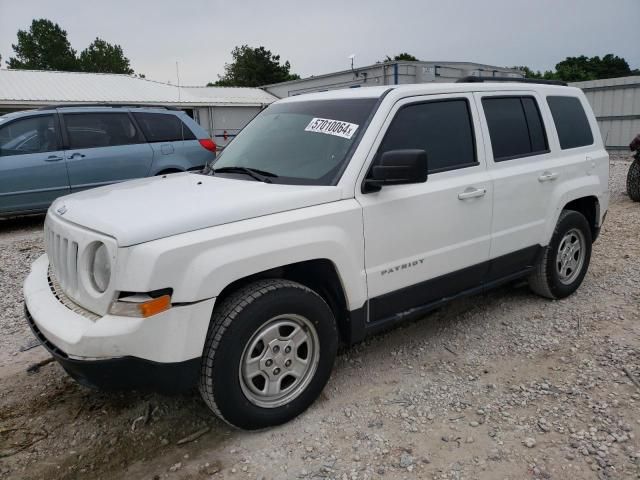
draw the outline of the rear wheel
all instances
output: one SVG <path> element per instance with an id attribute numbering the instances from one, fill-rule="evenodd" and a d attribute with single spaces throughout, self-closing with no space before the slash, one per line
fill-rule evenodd
<path id="1" fill-rule="evenodd" d="M 588 269 L 591 254 L 592 240 L 590 227 L 585 217 L 581 213 L 570 210 L 562 211 L 550 242 L 538 260 L 534 271 L 529 278 L 529 286 L 535 293 L 548 298 L 559 299 L 571 295 L 581 284 Z"/>
<path id="2" fill-rule="evenodd" d="M 629 169 L 627 177 L 627 192 L 629 196 L 633 201 L 640 202 L 640 161 L 637 157 L 632 163 Z"/>
<path id="3" fill-rule="evenodd" d="M 255 282 L 231 294 L 215 309 L 205 346 L 201 370 L 200 391 L 204 400 L 217 415 L 233 426 L 245 429 L 257 429 L 284 423 L 304 411 L 317 397 L 329 378 L 336 354 L 338 339 L 334 316 L 330 308 L 320 296 L 303 285 L 288 280 L 270 279 Z"/>

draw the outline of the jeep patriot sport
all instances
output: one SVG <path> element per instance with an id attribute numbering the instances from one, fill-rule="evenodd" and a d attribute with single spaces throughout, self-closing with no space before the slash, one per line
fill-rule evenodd
<path id="1" fill-rule="evenodd" d="M 242 429 L 258 429 L 286 422 L 305 410 L 321 392 L 330 375 L 339 342 L 351 344 L 407 318 L 418 317 L 448 301 L 518 279 L 527 279 L 533 292 L 553 300 L 569 296 L 580 286 L 589 266 L 592 244 L 599 232 L 608 206 L 608 158 L 592 111 L 580 89 L 543 83 L 472 81 L 339 90 L 298 96 L 278 101 L 261 112 L 202 174 L 182 173 L 131 181 L 61 197 L 50 206 L 44 226 L 46 253 L 35 261 L 24 285 L 26 316 L 34 333 L 68 373 L 84 385 L 103 388 L 199 389 L 207 405 L 226 422 Z"/>

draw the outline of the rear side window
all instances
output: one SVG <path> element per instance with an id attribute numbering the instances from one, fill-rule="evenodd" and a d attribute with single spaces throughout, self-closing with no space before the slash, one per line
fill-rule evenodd
<path id="1" fill-rule="evenodd" d="M 427 152 L 429 167 L 429 174 L 477 164 L 473 127 L 468 102 L 464 99 L 447 100 L 427 102 L 405 106 L 398 111 L 389 128 L 379 150 L 380 155 L 387 151 L 403 149 L 421 149 Z"/>
<path id="2" fill-rule="evenodd" d="M 548 96 L 547 100 L 559 138 L 561 149 L 570 149 L 593 144 L 593 135 L 587 117 L 580 101 L 577 97 L 555 96 Z"/>
<path id="3" fill-rule="evenodd" d="M 548 151 L 547 137 L 537 104 L 533 97 L 483 97 L 482 103 L 489 131 L 494 158 L 496 162 L 544 153 Z"/>
<path id="4" fill-rule="evenodd" d="M 139 133 L 127 113 L 99 113 L 71 113 L 63 115 L 69 143 L 69 148 L 76 149 L 106 147 L 142 143 Z"/>
<path id="5" fill-rule="evenodd" d="M 192 131 L 186 126 L 178 116 L 170 114 L 150 113 L 144 113 L 138 112 L 133 114 L 136 120 L 139 124 L 145 136 L 149 142 L 168 142 L 184 140 L 195 140 L 196 138 Z"/>
<path id="6" fill-rule="evenodd" d="M 8 156 L 47 152 L 58 150 L 57 133 L 56 123 L 53 115 L 40 115 L 17 120 L 0 127 L 0 156 Z"/>

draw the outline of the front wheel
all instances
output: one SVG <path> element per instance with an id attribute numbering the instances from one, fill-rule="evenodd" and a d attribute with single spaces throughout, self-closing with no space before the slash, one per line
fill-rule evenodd
<path id="1" fill-rule="evenodd" d="M 575 292 L 582 282 L 589 266 L 592 246 L 592 236 L 588 222 L 582 214 L 576 211 L 564 210 L 561 213 L 549 245 L 544 250 L 540 256 L 533 272 L 529 278 L 529 284 L 532 291 L 547 298 L 558 299 L 564 298 Z"/>
<path id="2" fill-rule="evenodd" d="M 288 280 L 268 279 L 254 282 L 233 293 L 215 308 L 204 350 L 199 388 L 205 402 L 221 419 L 238 428 L 253 430 L 281 424 L 302 413 L 319 395 L 330 376 L 337 350 L 338 338 L 334 316 L 326 302 L 315 292 L 300 284 Z"/>
<path id="3" fill-rule="evenodd" d="M 627 177 L 627 192 L 629 196 L 633 201 L 640 202 L 640 161 L 637 157 L 630 166 Z"/>

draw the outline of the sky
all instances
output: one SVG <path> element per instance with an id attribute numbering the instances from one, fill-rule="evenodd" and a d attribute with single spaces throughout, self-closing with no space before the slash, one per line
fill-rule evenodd
<path id="1" fill-rule="evenodd" d="M 448 61 L 468 61 L 501 66 L 526 65 L 536 70 L 551 69 L 567 56 L 616 54 L 625 58 L 632 68 L 640 68 L 640 0 L 348 0 L 311 2 L 300 0 L 251 1 L 247 0 L 173 0 L 0 0 L 0 54 L 4 63 L 12 55 L 18 29 L 27 29 L 34 18 L 49 18 L 66 30 L 73 48 L 80 52 L 97 37 L 121 45 L 135 72 L 157 81 L 177 83 L 176 61 L 179 67 L 180 82 L 184 85 L 203 85 L 224 73 L 224 65 L 232 60 L 231 51 L 237 45 L 263 46 L 291 63 L 292 71 L 304 77 L 348 69 L 350 65 L 349 55 L 355 54 L 355 66 L 364 66 L 405 51 L 423 60 Z"/>

